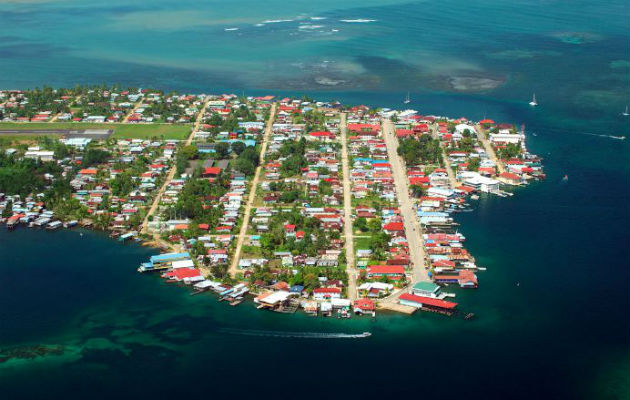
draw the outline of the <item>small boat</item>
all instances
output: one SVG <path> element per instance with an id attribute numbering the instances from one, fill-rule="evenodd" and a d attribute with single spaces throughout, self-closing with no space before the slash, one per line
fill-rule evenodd
<path id="1" fill-rule="evenodd" d="M 409 104 L 411 102 L 410 97 L 410 93 L 408 92 L 406 97 L 404 101 L 402 102 L 405 104 Z"/>
<path id="2" fill-rule="evenodd" d="M 561 179 L 564 181 L 568 181 L 568 175 L 565 174 L 563 178 Z"/>
<path id="3" fill-rule="evenodd" d="M 244 297 L 241 297 L 239 296 L 229 302 L 229 305 L 232 306 L 236 306 L 240 304 L 245 300 Z"/>
<path id="4" fill-rule="evenodd" d="M 55 230 L 61 228 L 63 225 L 63 223 L 59 221 L 51 221 L 53 222 L 48 223 L 46 227 L 47 230 Z"/>
<path id="5" fill-rule="evenodd" d="M 624 116 L 628 116 L 630 115 L 628 105 L 626 105 L 625 111 L 621 114 Z"/>
<path id="6" fill-rule="evenodd" d="M 63 224 L 64 228 L 69 228 L 74 227 L 78 225 L 78 221 L 76 220 L 72 220 Z"/>
<path id="7" fill-rule="evenodd" d="M 537 106 L 538 104 L 536 100 L 536 97 L 534 92 L 532 99 L 533 100 L 529 102 L 529 105 L 533 107 Z"/>
<path id="8" fill-rule="evenodd" d="M 475 316 L 475 314 L 473 313 L 467 313 L 464 318 L 466 320 L 470 320 L 474 318 Z"/>

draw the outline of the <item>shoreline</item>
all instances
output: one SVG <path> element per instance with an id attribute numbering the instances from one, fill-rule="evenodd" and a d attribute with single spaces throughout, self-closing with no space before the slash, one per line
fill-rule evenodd
<path id="1" fill-rule="evenodd" d="M 128 213 L 142 215 L 142 224 L 121 229 L 110 222 L 102 231 L 121 232 L 119 241 L 132 239 L 163 253 L 157 266 L 151 261 L 138 271 L 161 269 L 161 276 L 169 281 L 184 282 L 196 288 L 195 294 L 212 287 L 236 305 L 247 295 L 256 294 L 254 301 L 259 307 L 287 313 L 302 308 L 308 313 L 349 317 L 351 312 L 375 315 L 376 309 L 411 314 L 418 310 L 448 315 L 457 314 L 457 304 L 445 299 L 456 295 L 440 290 L 454 283 L 463 288 L 477 288 L 477 271 L 484 271 L 462 245 L 465 239 L 451 215 L 471 208 L 467 198 L 478 199 L 480 191 L 507 198 L 513 194 L 499 189 L 500 185 L 521 186 L 532 180 L 543 179 L 541 158 L 526 152 L 524 131 L 518 132 L 512 124 L 498 124 L 488 119 L 479 122 L 420 115 L 414 110 L 373 110 L 367 107 L 264 97 L 241 99 L 236 96 L 203 95 L 180 95 L 179 99 L 196 110 L 185 118 L 194 123 L 184 144 L 179 141 L 135 139 L 128 144 L 142 144 L 141 152 L 154 158 L 146 176 L 156 177 L 161 186 L 149 195 L 143 195 L 140 208 L 127 202 L 116 218 L 121 222 L 130 221 Z M 317 230 L 329 244 L 319 250 L 323 265 L 344 266 L 344 279 L 329 281 L 323 268 L 319 274 L 319 284 L 306 291 L 279 279 L 260 283 L 250 278 L 256 272 L 246 266 L 262 254 L 253 241 L 265 226 L 254 220 L 270 220 L 262 214 L 288 213 L 280 207 L 264 207 L 263 200 L 276 202 L 278 193 L 267 194 L 271 185 L 282 185 L 280 170 L 290 184 L 308 191 L 310 179 L 319 182 L 319 189 L 310 188 L 312 201 L 323 201 L 323 209 L 304 203 L 299 211 L 303 217 L 319 219 Z M 181 173 L 178 155 L 186 148 L 202 149 L 211 137 L 215 153 L 216 138 L 224 134 L 212 124 L 225 123 L 235 111 L 259 113 L 253 122 L 239 122 L 240 131 L 230 127 L 225 133 L 244 141 L 249 134 L 259 161 L 254 173 L 241 174 L 233 167 L 238 158 L 235 153 L 220 168 L 206 167 L 210 178 Z M 222 202 L 203 203 L 205 208 L 229 207 L 219 223 L 204 235 L 190 236 L 190 220 L 154 221 L 154 214 L 167 212 L 186 186 L 207 179 L 211 185 L 223 177 Z M 296 144 L 298 140 L 309 155 L 311 166 L 289 173 L 281 163 L 273 164 L 283 141 Z M 305 259 L 281 251 L 288 241 L 293 244 L 303 239 L 305 226 L 283 223 L 285 244 L 271 248 L 282 255 L 282 268 Z M 126 124 L 146 118 L 147 97 L 165 95 L 139 91 L 129 111 L 116 117 Z M 384 248 L 389 254 L 375 253 L 357 233 L 365 232 L 365 218 L 381 225 L 379 230 L 368 229 L 367 236 L 369 243 L 382 232 L 386 233 Z M 82 187 L 93 187 L 93 174 L 104 168 L 112 174 L 112 166 L 100 164 L 94 169 L 81 169 L 76 179 Z M 125 138 L 117 144 L 99 145 L 107 151 L 125 151 Z M 332 184 L 332 192 L 342 196 L 322 195 L 322 183 Z M 13 214 L 6 223 L 12 224 L 25 218 L 22 214 Z M 223 276 L 215 273 L 224 262 L 230 266 Z M 103 214 L 89 202 L 83 204 L 98 216 Z M 171 148 L 169 157 L 159 157 L 159 150 Z M 49 119 L 53 125 L 65 114 L 59 113 Z M 314 118 L 314 127 L 302 124 L 305 118 Z M 100 185 L 107 189 L 117 178 L 106 181 Z M 45 226 L 56 223 L 51 212 Z M 170 231 L 176 232 L 163 241 L 161 234 Z M 366 195 L 379 207 L 367 206 Z M 36 151 L 37 157 L 51 156 L 44 151 Z M 92 220 L 82 223 L 97 231 Z M 11 200 L 22 204 L 21 199 L 10 195 Z M 174 260 L 190 266 L 182 269 Z M 77 173 L 75 169 L 64 168 L 67 173 Z M 335 207 L 325 207 L 331 201 L 337 202 Z M 225 235 L 227 242 L 216 241 Z M 74 101 L 80 103 L 80 93 Z M 275 269 L 280 265 L 272 260 Z"/>

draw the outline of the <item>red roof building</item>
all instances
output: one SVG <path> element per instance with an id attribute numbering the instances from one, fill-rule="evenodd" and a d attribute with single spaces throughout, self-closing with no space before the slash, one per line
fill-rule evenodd
<path id="1" fill-rule="evenodd" d="M 399 297 L 399 301 L 404 304 L 415 306 L 434 308 L 442 309 L 447 310 L 453 310 L 457 307 L 457 303 L 441 300 L 434 298 L 416 295 L 408 293 L 404 293 Z"/>
<path id="2" fill-rule="evenodd" d="M 389 277 L 396 276 L 404 276 L 404 266 L 400 265 L 371 265 L 366 268 L 366 274 L 368 278 L 385 276 Z"/>

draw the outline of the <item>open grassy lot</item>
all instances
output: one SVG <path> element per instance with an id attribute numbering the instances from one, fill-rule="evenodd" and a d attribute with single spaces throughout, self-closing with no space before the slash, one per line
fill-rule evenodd
<path id="1" fill-rule="evenodd" d="M 141 139 L 155 137 L 167 139 L 185 139 L 190 133 L 192 128 L 191 124 L 185 125 L 157 124 L 118 124 L 106 123 L 102 124 L 94 123 L 80 123 L 64 122 L 42 123 L 22 123 L 0 122 L 0 130 L 63 130 L 74 129 L 78 130 L 85 129 L 114 129 L 113 137 L 118 138 L 137 138 Z M 22 135 L 15 134 L 16 138 Z M 27 135 L 33 136 L 33 132 Z"/>
<path id="2" fill-rule="evenodd" d="M 359 237 L 355 236 L 354 239 L 354 248 L 357 249 L 369 249 L 370 238 L 369 233 L 362 233 L 361 236 L 363 237 Z"/>

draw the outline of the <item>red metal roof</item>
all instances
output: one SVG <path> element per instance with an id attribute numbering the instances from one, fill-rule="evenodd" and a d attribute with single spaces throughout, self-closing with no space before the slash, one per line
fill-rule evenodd
<path id="1" fill-rule="evenodd" d="M 452 302 L 446 301 L 428 297 L 414 295 L 409 293 L 403 293 L 399 298 L 399 299 L 413 302 L 418 303 L 424 305 L 442 308 L 449 309 L 454 309 L 459 304 Z"/>
<path id="2" fill-rule="evenodd" d="M 366 268 L 367 274 L 397 274 L 404 275 L 404 266 L 400 265 L 371 265 Z"/>

